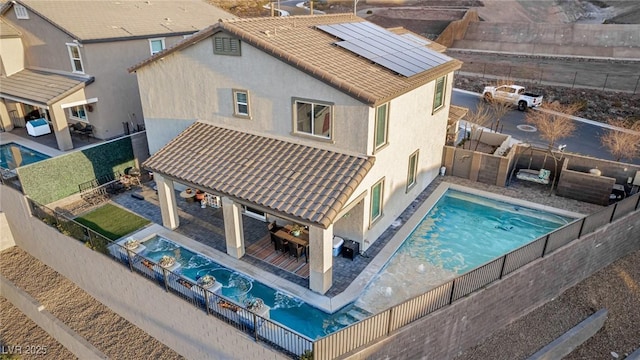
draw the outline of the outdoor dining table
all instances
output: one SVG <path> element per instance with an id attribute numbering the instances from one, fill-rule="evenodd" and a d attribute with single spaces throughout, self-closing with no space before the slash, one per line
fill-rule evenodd
<path id="1" fill-rule="evenodd" d="M 281 238 L 286 241 L 300 245 L 305 247 L 305 261 L 308 262 L 309 233 L 307 230 L 302 231 L 299 236 L 295 236 L 291 234 L 291 229 L 292 231 L 291 225 L 286 225 L 282 228 L 275 232 L 275 235 Z"/>

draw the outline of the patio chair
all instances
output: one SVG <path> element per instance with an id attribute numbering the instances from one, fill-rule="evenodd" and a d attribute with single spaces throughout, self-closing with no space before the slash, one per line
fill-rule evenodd
<path id="1" fill-rule="evenodd" d="M 289 244 L 289 252 L 291 256 L 295 256 L 296 257 L 296 261 L 298 261 L 300 257 L 301 257 L 305 250 L 306 249 L 302 246 L 301 245 L 292 243 L 293 244 Z"/>
<path id="2" fill-rule="evenodd" d="M 272 232 L 270 232 L 271 240 L 274 244 L 274 247 L 276 251 L 288 252 L 288 242 L 276 235 Z"/>

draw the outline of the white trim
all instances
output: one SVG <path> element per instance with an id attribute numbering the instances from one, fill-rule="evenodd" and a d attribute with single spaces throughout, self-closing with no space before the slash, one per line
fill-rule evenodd
<path id="1" fill-rule="evenodd" d="M 13 97 L 13 96 L 2 94 L 0 94 L 0 99 L 10 100 L 15 102 L 29 105 L 44 108 L 48 110 L 50 109 L 48 105 L 40 103 L 30 101 L 25 99 Z"/>
<path id="2" fill-rule="evenodd" d="M 80 45 L 76 43 L 64 43 L 67 47 L 72 67 L 72 72 L 75 73 L 84 74 L 85 72 L 84 66 L 81 53 L 80 50 Z M 76 59 L 80 61 L 81 70 L 77 70 L 76 67 L 75 62 L 76 58 L 73 56 L 71 48 L 73 47 L 77 48 L 78 54 L 78 58 Z"/>
<path id="3" fill-rule="evenodd" d="M 89 98 L 91 99 L 87 99 L 70 103 L 62 104 L 60 108 L 65 109 L 76 106 L 90 104 L 98 102 L 98 98 Z"/>

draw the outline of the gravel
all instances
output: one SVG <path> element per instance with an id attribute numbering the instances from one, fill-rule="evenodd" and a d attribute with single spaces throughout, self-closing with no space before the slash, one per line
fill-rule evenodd
<path id="1" fill-rule="evenodd" d="M 604 308 L 608 309 L 608 317 L 602 329 L 563 359 L 568 360 L 601 359 L 614 359 L 612 352 L 617 354 L 621 360 L 640 347 L 640 278 L 640 250 L 622 258 L 571 288 L 552 301 L 545 304 L 488 337 L 478 345 L 458 356 L 454 360 L 473 360 L 477 359 L 508 360 L 527 358 L 586 318 L 600 309 Z"/>
<path id="2" fill-rule="evenodd" d="M 117 314 L 70 281 L 23 250 L 15 246 L 1 252 L 0 273 L 10 281 L 40 302 L 47 310 L 111 359 L 182 359 L 180 355 L 139 328 Z M 15 320 L 2 309 L 0 321 L 3 325 L 2 339 L 7 338 L 8 344 L 35 344 L 35 339 L 31 338 L 29 332 L 9 333 L 14 335 L 9 342 L 4 330 L 5 323 L 12 324 Z M 50 358 L 68 358 L 63 356 Z"/>

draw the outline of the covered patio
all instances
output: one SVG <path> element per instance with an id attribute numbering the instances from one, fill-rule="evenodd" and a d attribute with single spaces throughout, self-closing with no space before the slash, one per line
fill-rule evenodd
<path id="1" fill-rule="evenodd" d="M 254 251 L 253 258 L 259 258 L 260 249 L 267 250 L 269 245 L 254 245 L 253 240 L 264 240 L 264 235 L 268 235 L 266 224 L 275 221 L 278 225 L 295 224 L 308 227 L 309 237 L 308 255 L 309 263 L 308 288 L 323 295 L 333 286 L 333 259 L 332 254 L 334 231 L 334 225 L 342 216 L 346 208 L 352 205 L 355 198 L 359 204 L 363 199 L 358 195 L 353 196 L 356 188 L 373 164 L 373 158 L 348 155 L 196 122 L 145 162 L 143 166 L 154 173 L 162 217 L 162 224 L 169 229 L 178 229 L 183 226 L 176 202 L 182 197 L 176 194 L 176 185 L 181 184 L 219 197 L 221 211 L 211 217 L 210 222 L 222 221 L 225 252 L 236 259 L 243 258 L 247 251 Z M 262 223 L 263 236 L 248 236 L 244 222 L 248 221 L 245 215 L 247 208 L 263 213 L 266 221 Z M 304 277 L 304 269 L 293 270 L 294 276 Z"/>
<path id="2" fill-rule="evenodd" d="M 3 79 L 0 91 L 0 128 L 4 131 L 14 133 L 19 136 L 26 137 L 43 144 L 64 151 L 86 145 L 90 137 L 88 132 L 82 134 L 70 132 L 67 116 L 68 109 L 75 109 L 96 102 L 98 99 L 87 99 L 84 88 L 94 81 L 93 77 L 81 74 L 72 74 L 56 72 L 39 69 L 24 69 Z M 44 130 L 34 134 L 29 134 L 27 129 L 29 122 L 43 118 Z M 78 120 L 77 123 L 85 123 Z"/>

